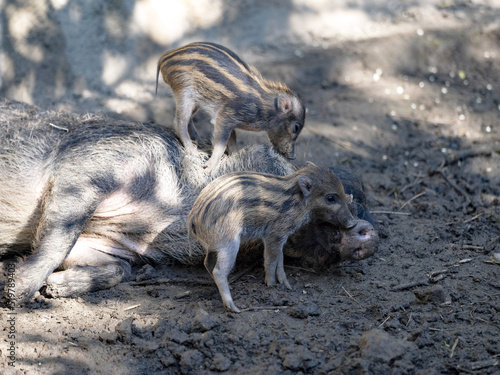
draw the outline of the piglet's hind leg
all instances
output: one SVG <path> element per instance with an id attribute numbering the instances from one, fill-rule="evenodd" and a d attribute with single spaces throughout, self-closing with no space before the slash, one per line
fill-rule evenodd
<path id="1" fill-rule="evenodd" d="M 206 173 L 208 174 L 212 173 L 218 165 L 223 155 L 233 131 L 234 127 L 231 123 L 227 123 L 227 119 L 223 117 L 218 117 L 215 124 L 214 129 L 212 145 L 213 143 L 213 149 L 212 154 L 209 160 L 205 163 Z M 231 140 L 231 143 L 235 143 L 235 141 Z M 236 135 L 234 133 L 234 138 Z"/>
<path id="2" fill-rule="evenodd" d="M 196 104 L 188 91 L 179 94 L 175 95 L 176 109 L 174 121 L 174 126 L 180 139 L 183 144 L 184 148 L 190 153 L 195 153 L 196 147 L 191 140 L 189 132 L 190 128 L 190 123 L 191 117 L 196 108 Z"/>
<path id="3" fill-rule="evenodd" d="M 224 304 L 227 309 L 233 312 L 239 313 L 240 311 L 235 305 L 229 289 L 228 276 L 235 263 L 239 247 L 239 241 L 230 244 L 220 250 L 208 250 L 205 260 L 205 266 L 215 281 Z"/>

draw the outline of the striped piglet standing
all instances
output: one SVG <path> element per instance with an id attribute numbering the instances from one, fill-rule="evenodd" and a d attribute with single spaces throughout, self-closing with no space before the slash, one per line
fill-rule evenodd
<path id="1" fill-rule="evenodd" d="M 233 52 L 218 44 L 204 42 L 202 43 L 193 43 L 165 53 L 158 62 L 157 71 L 156 89 L 158 89 L 158 78 L 160 71 L 165 82 L 172 88 L 176 104 L 176 111 L 174 123 L 177 133 L 188 152 L 194 152 L 196 148 L 190 137 L 199 138 L 190 120 L 198 108 L 205 110 L 215 122 L 212 141 L 213 147 L 212 155 L 205 165 L 207 173 L 211 173 L 217 166 L 227 146 L 230 152 L 235 142 L 235 128 L 253 131 L 266 131 L 275 149 L 284 156 L 290 159 L 294 159 L 295 142 L 304 125 L 305 115 L 304 105 L 298 95 L 283 84 L 264 79 L 256 69 L 246 64 Z"/>
<path id="2" fill-rule="evenodd" d="M 353 197 L 346 195 L 340 179 L 329 169 L 319 167 L 312 163 L 306 163 L 305 167 L 287 176 L 278 176 L 254 172 L 241 172 L 226 174 L 216 179 L 204 188 L 196 200 L 187 220 L 188 238 L 194 235 L 203 245 L 206 252 L 204 264 L 216 283 L 225 307 L 232 312 L 240 312 L 233 302 L 228 283 L 228 276 L 234 265 L 241 244 L 260 238 L 264 244 L 264 256 L 265 280 L 267 285 L 274 285 L 277 281 L 290 288 L 284 269 L 283 256 L 283 248 L 289 236 L 312 219 L 319 222 L 328 222 L 343 229 L 353 228 L 357 223 L 348 206 Z"/>

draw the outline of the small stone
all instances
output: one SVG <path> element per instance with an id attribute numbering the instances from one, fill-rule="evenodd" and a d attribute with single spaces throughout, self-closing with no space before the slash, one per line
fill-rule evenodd
<path id="1" fill-rule="evenodd" d="M 222 372 L 227 371 L 231 365 L 231 360 L 226 357 L 222 354 L 220 353 L 216 353 L 213 358 L 212 363 L 210 369 L 215 371 Z"/>
<path id="2" fill-rule="evenodd" d="M 424 303 L 435 303 L 440 304 L 446 302 L 446 297 L 444 289 L 441 285 L 436 285 L 427 288 L 415 289 L 413 292 L 416 298 L 420 301 Z"/>
<path id="3" fill-rule="evenodd" d="M 99 335 L 99 340 L 105 343 L 110 344 L 115 344 L 117 340 L 117 334 L 112 332 L 101 332 Z"/>
<path id="4" fill-rule="evenodd" d="M 180 360 L 181 373 L 186 375 L 191 374 L 198 374 L 204 363 L 204 356 L 199 350 L 194 349 L 192 350 L 188 350 L 183 353 Z"/>
<path id="5" fill-rule="evenodd" d="M 199 309 L 196 314 L 191 324 L 191 332 L 205 332 L 210 330 L 220 325 L 220 319 L 210 316 L 204 309 Z"/>
<path id="6" fill-rule="evenodd" d="M 175 364 L 177 362 L 176 361 L 173 355 L 169 350 L 165 348 L 162 348 L 157 351 L 156 352 L 157 357 L 159 358 L 161 363 L 166 367 L 168 367 Z"/>
<path id="7" fill-rule="evenodd" d="M 125 343 L 130 343 L 132 339 L 132 323 L 134 319 L 133 317 L 129 317 L 115 326 L 115 331 L 119 340 Z"/>
<path id="8" fill-rule="evenodd" d="M 279 352 L 279 356 L 283 361 L 283 366 L 288 369 L 295 371 L 300 370 L 306 371 L 316 366 L 317 366 L 318 362 L 310 351 L 306 347 L 302 345 L 296 346 L 288 346 L 281 348 Z"/>
<path id="9" fill-rule="evenodd" d="M 158 350 L 159 348 L 159 344 L 155 341 L 150 340 L 146 340 L 136 337 L 132 338 L 132 343 L 136 346 L 139 351 L 146 353 L 152 353 Z"/>
<path id="10" fill-rule="evenodd" d="M 188 334 L 184 332 L 177 329 L 173 329 L 169 332 L 165 333 L 165 334 L 170 340 L 174 342 L 182 345 L 188 342 L 190 339 Z"/>
<path id="11" fill-rule="evenodd" d="M 361 350 L 361 358 L 373 361 L 378 361 L 388 363 L 397 359 L 401 358 L 407 354 L 418 350 L 417 346 L 414 343 L 394 338 L 384 331 L 373 329 L 364 333 L 358 341 L 358 344 Z"/>
<path id="12" fill-rule="evenodd" d="M 320 314 L 320 308 L 314 303 L 309 303 L 305 304 L 300 304 L 294 307 L 288 311 L 288 315 L 295 318 L 300 319 L 304 319 L 308 317 L 309 316 L 319 316 Z"/>
<path id="13" fill-rule="evenodd" d="M 156 275 L 156 270 L 151 265 L 147 264 L 146 264 L 138 271 L 135 278 L 136 282 L 153 279 Z"/>

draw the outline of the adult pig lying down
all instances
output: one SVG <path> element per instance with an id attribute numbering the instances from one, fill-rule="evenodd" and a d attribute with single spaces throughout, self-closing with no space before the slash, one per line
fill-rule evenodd
<path id="1" fill-rule="evenodd" d="M 53 296 L 69 296 L 112 287 L 131 275 L 131 264 L 162 264 L 174 259 L 185 264 L 201 264 L 205 256 L 202 246 L 195 242 L 188 245 L 186 219 L 199 192 L 214 178 L 234 171 L 254 171 L 286 176 L 297 169 L 266 145 L 253 145 L 224 158 L 211 176 L 204 173 L 203 164 L 208 158 L 207 154 L 188 155 L 173 132 L 164 126 L 117 120 L 97 115 L 80 116 L 46 111 L 21 103 L 0 99 L 0 173 L 2 180 L 0 187 L 0 256 L 3 262 L 22 255 L 5 288 L 6 297 L 19 303 L 26 302 L 45 284 L 47 293 Z M 311 254 L 317 256 L 318 264 L 335 263 L 345 259 L 360 260 L 372 255 L 377 248 L 378 235 L 369 221 L 357 219 L 356 225 L 346 231 L 325 223 L 310 223 L 293 234 L 284 248 L 285 256 L 306 257 L 311 264 Z M 364 197 L 358 181 L 350 177 L 343 181 L 347 193 L 355 193 L 350 209 L 357 218 L 369 214 L 364 205 Z M 246 246 L 245 250 L 252 251 L 252 247 Z"/>

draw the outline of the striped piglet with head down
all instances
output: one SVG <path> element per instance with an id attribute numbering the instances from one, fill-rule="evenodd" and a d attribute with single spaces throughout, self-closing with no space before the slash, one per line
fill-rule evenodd
<path id="1" fill-rule="evenodd" d="M 227 146 L 230 152 L 235 142 L 234 128 L 256 131 L 266 131 L 275 149 L 284 156 L 290 159 L 294 158 L 295 142 L 303 127 L 305 119 L 305 110 L 301 98 L 284 84 L 264 79 L 255 68 L 246 64 L 233 52 L 221 45 L 206 43 L 193 43 L 165 53 L 158 62 L 157 71 L 156 89 L 158 89 L 158 78 L 160 71 L 165 82 L 172 88 L 176 104 L 174 126 L 185 148 L 192 153 L 196 148 L 190 137 L 200 140 L 190 119 L 198 108 L 204 109 L 215 121 L 212 144 L 213 148 L 212 155 L 205 165 L 207 172 L 211 173 L 217 166 Z"/>
<path id="2" fill-rule="evenodd" d="M 228 284 L 228 276 L 234 265 L 241 244 L 260 238 L 264 244 L 264 255 L 265 279 L 267 285 L 274 285 L 277 280 L 290 288 L 284 269 L 283 258 L 283 248 L 289 236 L 312 219 L 331 223 L 342 228 L 350 228 L 357 224 L 348 207 L 350 197 L 346 195 L 342 184 L 335 174 L 328 169 L 319 167 L 308 162 L 305 167 L 287 176 L 280 176 L 251 172 L 242 172 L 227 174 L 213 181 L 203 189 L 194 204 L 187 221 L 188 237 L 194 235 L 206 249 L 205 266 L 213 278 L 219 290 L 224 304 L 230 311 L 239 312 L 232 299 Z"/>

